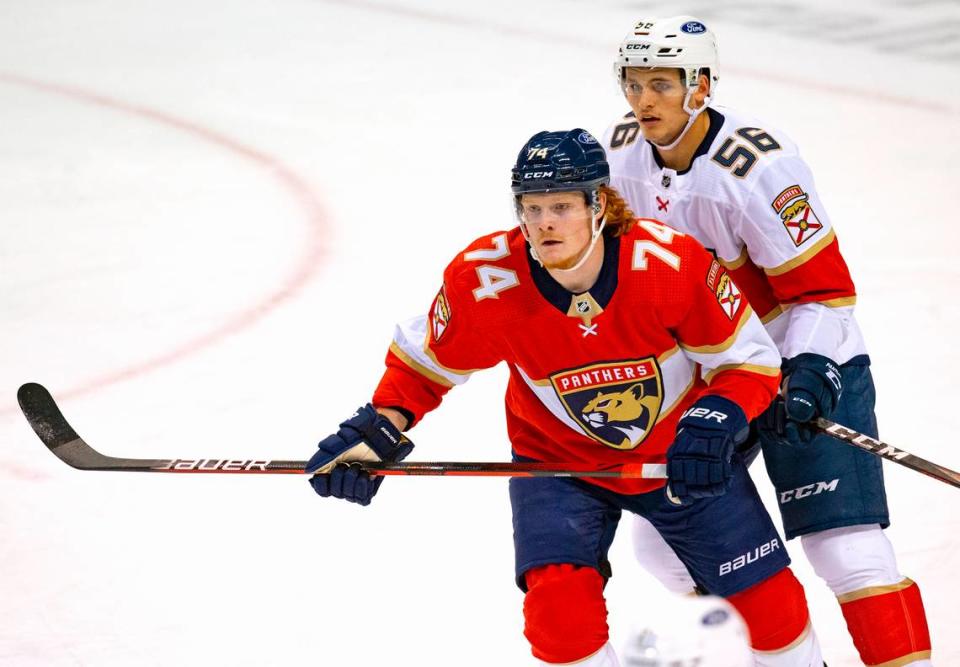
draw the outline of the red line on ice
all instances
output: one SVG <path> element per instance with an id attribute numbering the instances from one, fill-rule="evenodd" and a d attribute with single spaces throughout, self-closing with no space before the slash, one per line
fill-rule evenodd
<path id="1" fill-rule="evenodd" d="M 62 96 L 136 116 L 180 131 L 217 146 L 263 169 L 282 184 L 300 203 L 309 224 L 309 234 L 303 254 L 293 271 L 279 287 L 255 304 L 228 317 L 224 322 L 212 329 L 195 336 L 153 356 L 81 382 L 75 386 L 55 391 L 59 399 L 68 399 L 92 393 L 105 387 L 136 378 L 162 367 L 176 363 L 252 325 L 298 293 L 317 274 L 325 256 L 324 240 L 328 232 L 327 216 L 316 193 L 304 179 L 274 156 L 244 144 L 224 134 L 168 113 L 72 86 L 42 81 L 14 74 L 0 72 L 0 81 Z M 0 407 L 0 416 L 16 412 L 13 408 Z"/>

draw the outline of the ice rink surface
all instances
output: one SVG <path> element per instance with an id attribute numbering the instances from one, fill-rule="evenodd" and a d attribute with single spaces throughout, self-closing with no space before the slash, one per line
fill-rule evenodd
<path id="1" fill-rule="evenodd" d="M 873 357 L 882 438 L 945 465 L 960 469 L 956 418 L 960 367 L 956 204 L 960 153 L 960 10 L 955 2 L 802 2 L 483 2 L 350 0 L 195 2 L 38 1 L 0 6 L 0 664 L 20 666 L 235 665 L 528 665 L 519 592 L 513 584 L 510 512 L 504 479 L 391 479 L 369 509 L 316 498 L 304 479 L 285 477 L 185 477 L 77 472 L 45 451 L 17 410 L 14 392 L 26 380 L 48 385 L 81 435 L 107 454 L 138 457 L 301 458 L 373 391 L 394 322 L 427 309 L 446 263 L 473 237 L 510 226 L 509 169 L 521 144 L 537 130 L 583 126 L 598 134 L 626 109 L 609 70 L 620 39 L 640 16 L 696 12 L 720 35 L 719 103 L 748 111 L 796 140 L 813 170 L 859 288 L 858 315 Z M 922 584 L 938 665 L 960 665 L 960 636 L 954 628 L 958 594 L 959 491 L 897 466 L 885 465 L 894 525 L 889 529 L 903 572 Z M 508 460 L 501 400 L 505 369 L 476 375 L 411 434 L 420 460 Z M 607 588 L 614 645 L 621 646 L 631 625 L 657 621 L 659 586 L 632 563 L 626 522 L 613 548 L 614 577 Z M 804 584 L 830 667 L 859 664 L 834 600 L 791 542 L 795 570 Z M 762 466 L 753 467 L 766 502 L 777 512 Z"/>

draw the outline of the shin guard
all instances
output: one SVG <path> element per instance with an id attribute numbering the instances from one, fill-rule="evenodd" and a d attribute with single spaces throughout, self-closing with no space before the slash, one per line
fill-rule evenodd
<path id="1" fill-rule="evenodd" d="M 548 663 L 568 663 L 578 661 L 597 653 L 608 642 L 607 612 L 603 595 L 603 578 L 595 569 L 566 564 L 540 566 L 525 573 L 527 591 L 524 601 L 525 635 L 530 643 L 534 657 Z"/>
<path id="2" fill-rule="evenodd" d="M 790 569 L 786 568 L 758 584 L 727 598 L 743 617 L 751 636 L 751 646 L 754 651 L 756 664 L 765 667 L 778 667 L 782 665 L 822 665 L 822 659 L 818 642 L 809 621 L 809 614 L 803 588 Z"/>
<path id="3" fill-rule="evenodd" d="M 908 578 L 898 584 L 863 589 L 837 596 L 850 634 L 864 664 L 872 666 L 898 667 L 922 660 L 929 660 L 931 652 L 931 643 L 922 600 L 918 585 Z"/>

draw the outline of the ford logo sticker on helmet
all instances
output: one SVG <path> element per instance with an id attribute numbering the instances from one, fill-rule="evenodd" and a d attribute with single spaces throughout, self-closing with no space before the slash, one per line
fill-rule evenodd
<path id="1" fill-rule="evenodd" d="M 697 21 L 692 21 L 684 24 L 681 28 L 682 32 L 690 34 L 696 34 L 703 33 L 707 30 L 705 25 Z"/>

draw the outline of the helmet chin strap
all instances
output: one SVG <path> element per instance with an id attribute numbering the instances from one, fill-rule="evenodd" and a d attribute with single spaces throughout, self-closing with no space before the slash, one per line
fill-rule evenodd
<path id="1" fill-rule="evenodd" d="M 595 247 L 605 225 L 605 214 L 600 220 L 598 226 L 597 221 L 596 214 L 592 214 L 591 219 L 592 228 L 591 241 L 581 257 L 573 267 L 566 269 L 549 269 L 551 270 L 565 273 L 574 271 L 580 268 L 587 260 Z M 526 223 L 521 220 L 520 227 L 522 232 L 528 243 L 529 252 L 532 258 L 543 268 L 543 262 L 539 257 L 533 245 L 526 227 Z"/>
<path id="2" fill-rule="evenodd" d="M 689 105 L 695 88 L 688 88 L 684 101 L 683 110 L 690 115 L 684 128 L 674 140 L 667 145 L 662 145 L 654 142 L 650 142 L 660 150 L 672 150 L 678 145 L 692 126 L 696 119 L 707 107 L 712 99 L 710 95 L 705 96 L 703 103 L 699 109 L 694 109 Z"/>
<path id="3" fill-rule="evenodd" d="M 594 212 L 591 216 L 591 223 L 592 233 L 590 243 L 581 257 L 574 266 L 566 269 L 552 269 L 559 272 L 567 273 L 576 271 L 585 263 L 592 253 L 605 225 L 605 213 L 597 225 L 597 217 Z"/>

